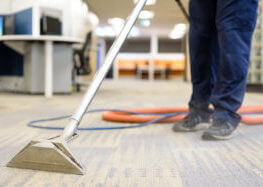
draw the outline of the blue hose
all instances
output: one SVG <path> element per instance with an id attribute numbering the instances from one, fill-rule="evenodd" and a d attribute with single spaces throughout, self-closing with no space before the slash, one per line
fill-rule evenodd
<path id="1" fill-rule="evenodd" d="M 171 117 L 180 115 L 185 114 L 189 114 L 186 112 L 182 113 L 166 113 L 162 114 L 163 116 L 157 119 L 144 123 L 133 125 L 118 126 L 100 127 L 79 127 L 78 130 L 90 130 L 88 131 L 95 130 L 112 130 L 123 129 L 136 128 L 148 126 L 159 122 L 159 121 L 170 118 Z M 55 130 L 63 130 L 64 128 L 65 127 L 47 126 L 41 126 L 36 124 L 38 123 L 51 121 L 55 121 L 69 118 L 72 116 L 70 115 L 64 115 L 66 116 L 61 116 L 52 118 L 42 119 L 30 121 L 27 125 L 30 127 L 42 129 Z M 85 113 L 93 113 L 109 111 L 119 112 L 123 112 L 128 113 L 134 115 L 153 115 L 151 116 L 162 115 L 159 113 L 141 113 L 124 110 L 118 109 L 97 109 L 93 110 L 90 110 Z M 263 114 L 260 112 L 256 113 L 244 113 L 240 115 L 250 115 Z"/>
<path id="2" fill-rule="evenodd" d="M 186 113 L 164 113 L 163 116 L 157 119 L 144 123 L 133 125 L 118 126 L 100 127 L 79 127 L 78 130 L 90 130 L 88 131 L 95 130 L 112 130 L 123 129 L 136 128 L 148 126 L 156 123 L 160 121 L 171 117 L 180 115 L 184 114 L 188 114 Z M 64 115 L 66 116 L 61 116 L 52 118 L 42 119 L 30 121 L 27 125 L 30 127 L 42 129 L 55 130 L 63 130 L 64 128 L 65 127 L 47 126 L 41 126 L 36 124 L 38 123 L 51 121 L 55 121 L 69 118 L 72 115 Z M 88 113 L 93 113 L 109 111 L 122 112 L 123 112 L 135 115 L 161 115 L 158 113 L 141 113 L 128 111 L 124 110 L 114 109 L 94 109 L 96 110 L 92 110 L 85 112 Z"/>

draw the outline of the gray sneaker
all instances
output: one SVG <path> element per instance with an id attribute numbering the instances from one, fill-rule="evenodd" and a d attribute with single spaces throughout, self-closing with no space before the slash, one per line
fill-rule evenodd
<path id="1" fill-rule="evenodd" d="M 217 120 L 213 121 L 211 128 L 210 126 L 207 130 L 206 129 L 202 136 L 202 139 L 207 140 L 224 140 L 232 138 L 236 133 L 235 132 L 237 131 L 235 131 L 237 127 L 236 127 L 232 125 L 228 122 L 223 120 Z"/>
<path id="2" fill-rule="evenodd" d="M 174 124 L 172 130 L 176 132 L 191 132 L 201 130 L 209 127 L 210 125 L 210 117 L 205 118 L 200 116 L 200 115 L 195 112 L 191 112 L 193 113 L 190 113 L 182 120 Z"/>

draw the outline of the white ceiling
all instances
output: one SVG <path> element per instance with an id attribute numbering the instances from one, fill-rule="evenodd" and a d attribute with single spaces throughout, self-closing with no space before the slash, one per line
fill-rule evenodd
<path id="1" fill-rule="evenodd" d="M 185 19 L 183 14 L 174 0 L 157 0 L 157 3 L 154 5 L 145 7 L 146 10 L 151 10 L 155 12 L 155 16 L 153 19 L 150 27 L 143 27 L 138 23 L 135 25 L 140 28 L 143 37 L 147 37 L 154 33 L 162 37 L 167 37 L 173 28 L 175 24 L 182 23 L 187 23 L 186 19 Z M 88 4 L 89 10 L 93 11 L 99 17 L 100 21 L 100 25 L 108 25 L 107 21 L 109 18 L 118 17 L 125 19 L 129 16 L 133 9 L 135 5 L 134 6 L 133 0 L 83 0 Z M 188 10 L 188 0 L 181 0 L 186 8 Z"/>

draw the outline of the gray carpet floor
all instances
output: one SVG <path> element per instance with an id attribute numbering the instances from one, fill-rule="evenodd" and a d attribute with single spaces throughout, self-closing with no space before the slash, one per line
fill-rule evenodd
<path id="1" fill-rule="evenodd" d="M 107 131 L 81 131 L 79 137 L 70 144 L 70 148 L 78 157 L 86 168 L 86 174 L 82 176 L 9 168 L 5 167 L 6 163 L 27 143 L 32 139 L 47 138 L 57 135 L 60 131 L 43 130 L 26 127 L 27 122 L 33 119 L 52 117 L 71 113 L 78 105 L 81 100 L 83 93 L 75 93 L 71 95 L 56 95 L 51 99 L 47 99 L 40 95 L 28 95 L 8 93 L 0 93 L 0 186 L 94 186 L 98 187 L 111 186 L 129 186 L 133 187 L 140 186 L 240 186 L 263 186 L 263 125 L 255 126 L 240 125 L 237 136 L 229 141 L 210 142 L 200 140 L 202 132 L 192 133 L 175 133 L 171 131 L 172 124 L 158 124 L 142 128 L 134 129 Z M 191 92 L 191 86 L 181 81 L 155 82 L 138 81 L 105 81 L 89 109 L 102 108 L 120 108 L 124 109 L 138 107 L 165 107 L 186 106 Z M 91 114 L 85 116 L 81 124 L 82 127 L 91 126 L 114 126 L 120 124 L 101 121 L 101 114 Z M 263 104 L 263 94 L 249 93 L 245 99 L 245 104 Z M 64 126 L 68 120 L 46 123 L 49 125 Z"/>

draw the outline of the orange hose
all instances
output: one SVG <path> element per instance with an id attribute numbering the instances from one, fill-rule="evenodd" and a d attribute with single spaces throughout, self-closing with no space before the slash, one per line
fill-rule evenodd
<path id="1" fill-rule="evenodd" d="M 125 112 L 121 112 L 109 111 L 103 113 L 102 115 L 102 119 L 108 121 L 116 122 L 131 123 L 143 123 L 158 119 L 162 117 L 163 117 L 162 113 L 184 113 L 189 111 L 189 107 L 182 107 L 178 108 L 145 108 L 131 109 L 125 110 L 130 112 L 147 113 L 161 113 L 158 115 L 153 116 L 145 115 L 136 115 Z M 258 117 L 250 116 L 242 116 L 242 123 L 249 125 L 256 125 L 263 124 L 263 116 Z M 239 114 L 250 113 L 263 113 L 263 106 L 242 106 L 238 111 Z M 184 115 L 177 115 L 179 116 L 174 116 L 167 119 L 160 121 L 160 123 L 170 123 L 178 121 L 184 118 L 186 116 Z"/>

